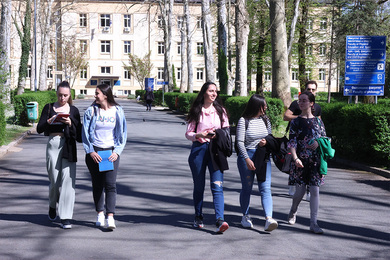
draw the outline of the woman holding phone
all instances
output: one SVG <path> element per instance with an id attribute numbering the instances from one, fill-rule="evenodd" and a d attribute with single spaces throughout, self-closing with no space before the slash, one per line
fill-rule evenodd
<path id="1" fill-rule="evenodd" d="M 210 182 L 216 218 L 216 233 L 222 233 L 229 228 L 228 223 L 224 221 L 224 206 L 223 183 L 223 172 L 214 168 L 209 147 L 211 139 L 216 138 L 215 130 L 222 128 L 229 127 L 229 123 L 227 114 L 218 97 L 216 84 L 207 81 L 202 87 L 190 110 L 187 119 L 188 123 L 185 136 L 189 140 L 193 142 L 190 155 L 188 160 L 192 175 L 194 186 L 193 195 L 193 199 L 195 211 L 194 227 L 200 228 L 204 228 L 202 211 L 203 203 L 203 197 L 205 186 L 205 179 L 206 167 L 208 167 L 210 175 Z"/>
<path id="2" fill-rule="evenodd" d="M 86 152 L 86 163 L 91 175 L 92 181 L 93 196 L 95 207 L 97 214 L 96 226 L 101 227 L 105 227 L 112 230 L 116 228 L 114 217 L 116 202 L 116 180 L 120 156 L 125 146 L 127 139 L 127 125 L 123 109 L 114 99 L 110 85 L 102 84 L 97 86 L 95 93 L 95 101 L 85 112 L 83 120 L 83 126 L 82 139 L 84 148 Z M 101 151 L 108 151 L 112 154 L 107 159 L 113 163 L 113 170 L 99 171 L 99 163 L 103 160 L 99 153 Z"/>
<path id="3" fill-rule="evenodd" d="M 68 230 L 72 227 L 70 222 L 73 216 L 73 212 L 75 200 L 75 190 L 76 172 L 77 152 L 76 141 L 81 142 L 81 123 L 79 110 L 72 105 L 72 101 L 70 87 L 68 81 L 62 81 L 57 88 L 57 101 L 54 103 L 46 104 L 43 108 L 37 128 L 37 133 L 43 133 L 49 137 L 46 150 L 46 164 L 49 180 L 49 212 L 48 217 L 53 222 L 57 217 L 57 209 L 61 222 L 61 227 Z"/>

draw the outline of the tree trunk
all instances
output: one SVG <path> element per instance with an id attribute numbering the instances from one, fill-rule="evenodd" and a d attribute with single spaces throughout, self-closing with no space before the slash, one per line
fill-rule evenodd
<path id="1" fill-rule="evenodd" d="M 45 19 L 42 25 L 41 38 L 41 60 L 39 74 L 39 90 L 42 91 L 47 90 L 47 78 L 48 54 L 48 45 L 50 38 L 51 21 L 52 13 L 52 8 L 54 0 L 49 0 L 45 9 Z"/>
<path id="2" fill-rule="evenodd" d="M 7 75 L 4 80 L 5 81 L 0 83 L 4 86 L 0 86 L 0 93 L 4 102 L 10 102 L 10 72 L 9 67 L 10 63 L 11 43 L 11 19 L 12 5 L 11 0 L 3 0 L 1 4 L 1 13 L 0 36 L 0 64 L 2 73 Z"/>
<path id="3" fill-rule="evenodd" d="M 206 80 L 208 82 L 215 82 L 215 71 L 213 51 L 212 38 L 212 32 L 211 28 L 212 22 L 210 4 L 210 0 L 202 0 L 202 20 L 203 42 L 205 64 L 205 68 Z"/>
<path id="4" fill-rule="evenodd" d="M 290 105 L 291 101 L 290 86 L 288 68 L 287 41 L 287 37 L 285 19 L 285 5 L 284 1 L 276 0 L 270 0 L 270 16 L 271 32 L 272 54 L 272 96 L 276 97 L 281 99 L 286 107 Z"/>
<path id="5" fill-rule="evenodd" d="M 235 96 L 247 96 L 247 58 L 248 44 L 249 26 L 248 13 L 246 7 L 246 0 L 238 0 L 236 4 L 236 22 L 235 26 L 236 34 L 236 73 Z"/>
<path id="6" fill-rule="evenodd" d="M 28 64 L 31 46 L 31 2 L 32 1 L 28 0 L 26 2 L 26 8 L 23 27 L 21 31 L 18 27 L 18 33 L 20 37 L 21 45 L 22 52 L 20 61 L 19 70 L 18 86 L 17 95 L 23 94 L 25 89 L 27 73 Z"/>
<path id="7" fill-rule="evenodd" d="M 303 1 L 302 2 L 302 14 L 300 22 L 299 30 L 298 47 L 298 74 L 300 86 L 300 91 L 303 92 L 305 88 L 305 84 L 307 80 L 306 73 L 306 50 L 307 44 L 306 31 L 308 15 L 308 8 L 307 1 L 305 0 Z"/>
<path id="8" fill-rule="evenodd" d="M 192 43 L 191 38 L 192 34 L 191 21 L 191 16 L 190 14 L 188 0 L 184 0 L 184 6 L 186 30 L 187 42 L 187 60 L 188 80 L 187 93 L 193 93 L 193 76 L 192 57 Z"/>
<path id="9" fill-rule="evenodd" d="M 220 90 L 221 94 L 228 94 L 228 84 L 227 51 L 227 17 L 226 0 L 218 0 L 218 71 Z"/>
<path id="10" fill-rule="evenodd" d="M 259 39 L 257 54 L 258 55 L 256 63 L 257 63 L 256 82 L 256 93 L 260 95 L 263 95 L 264 91 L 263 82 L 263 64 L 265 45 L 265 38 L 262 36 L 260 36 Z M 261 35 L 264 35 L 262 32 Z"/>
<path id="11" fill-rule="evenodd" d="M 187 67 L 186 52 L 186 34 L 185 25 L 186 21 L 184 19 L 183 21 L 181 29 L 180 27 L 181 39 L 181 44 L 180 42 L 181 50 L 181 74 L 180 89 L 180 93 L 184 93 L 187 87 L 188 81 Z"/>
<path id="12" fill-rule="evenodd" d="M 175 0 L 163 0 L 163 4 L 162 13 L 164 21 L 164 43 L 165 47 L 164 58 L 164 81 L 169 82 L 168 91 L 173 91 L 172 70 L 171 52 L 172 32 L 172 21 L 173 1 Z M 165 85 L 163 85 L 164 90 L 165 89 Z"/>

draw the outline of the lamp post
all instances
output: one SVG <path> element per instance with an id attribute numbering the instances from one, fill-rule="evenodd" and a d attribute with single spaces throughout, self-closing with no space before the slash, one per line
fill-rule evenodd
<path id="1" fill-rule="evenodd" d="M 36 41 L 37 36 L 37 32 L 36 27 L 37 19 L 36 8 L 37 10 L 36 0 L 34 0 L 34 67 L 35 65 L 34 74 L 34 90 L 37 91 L 37 39 Z"/>

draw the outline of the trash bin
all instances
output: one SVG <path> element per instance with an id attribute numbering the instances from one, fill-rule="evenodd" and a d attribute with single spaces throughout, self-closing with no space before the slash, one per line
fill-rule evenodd
<path id="1" fill-rule="evenodd" d="M 38 102 L 29 102 L 26 104 L 27 110 L 27 115 L 29 120 L 37 120 L 38 118 Z"/>

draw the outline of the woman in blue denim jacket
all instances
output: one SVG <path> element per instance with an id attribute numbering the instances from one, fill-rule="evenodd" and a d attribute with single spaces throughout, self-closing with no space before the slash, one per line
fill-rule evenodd
<path id="1" fill-rule="evenodd" d="M 102 84 L 97 86 L 95 94 L 95 100 L 91 106 L 85 111 L 83 121 L 83 128 L 82 135 L 83 145 L 86 152 L 86 163 L 91 175 L 92 181 L 93 197 L 97 214 L 96 226 L 101 227 L 105 227 L 112 230 L 116 228 L 114 217 L 116 201 L 116 179 L 120 156 L 125 146 L 127 139 L 127 125 L 123 109 L 114 99 L 112 92 L 111 87 L 106 84 Z M 111 154 L 107 159 L 113 163 L 115 169 L 106 171 L 99 171 L 99 163 L 103 160 L 98 153 L 98 151 L 110 150 Z"/>

